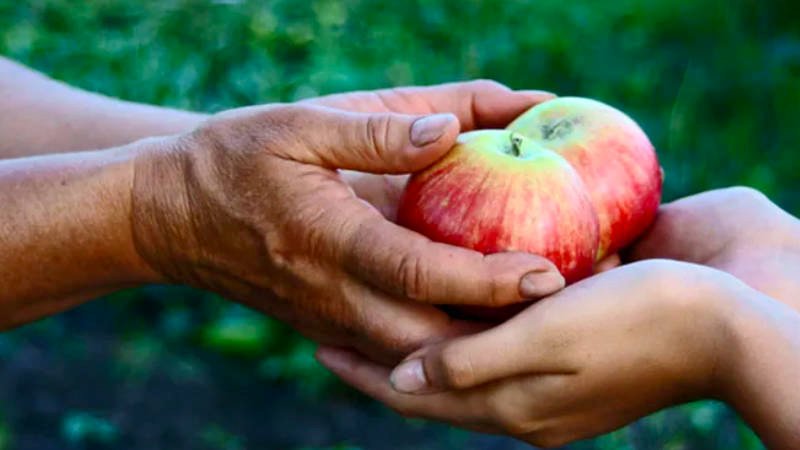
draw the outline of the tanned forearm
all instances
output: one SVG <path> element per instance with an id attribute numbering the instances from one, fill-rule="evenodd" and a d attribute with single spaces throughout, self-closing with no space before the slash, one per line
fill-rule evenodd
<path id="1" fill-rule="evenodd" d="M 142 146 L 155 144 L 145 141 L 120 148 L 99 151 L 3 160 L 0 164 L 0 288 L 0 329 L 16 326 L 63 310 L 96 296 L 125 287 L 158 280 L 155 274 L 139 259 L 132 241 L 130 227 L 131 188 L 133 181 L 133 157 Z"/>
<path id="2" fill-rule="evenodd" d="M 117 147 L 146 137 L 181 133 L 193 129 L 205 116 L 195 113 L 128 102 L 84 91 L 54 80 L 0 56 L 0 159 L 45 154 Z"/>

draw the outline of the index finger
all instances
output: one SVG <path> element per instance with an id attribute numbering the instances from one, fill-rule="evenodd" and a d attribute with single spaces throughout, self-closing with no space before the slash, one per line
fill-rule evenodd
<path id="1" fill-rule="evenodd" d="M 382 290 L 401 297 L 428 303 L 501 306 L 541 297 L 559 290 L 564 286 L 564 279 L 552 262 L 540 256 L 519 252 L 498 253 L 487 255 L 468 249 L 432 241 L 417 233 L 387 221 L 381 216 L 376 214 L 365 217 L 346 239 L 342 257 L 343 266 L 354 276 Z"/>
<path id="2" fill-rule="evenodd" d="M 554 94 L 545 91 L 529 90 L 512 90 L 497 82 L 489 80 L 473 80 L 475 81 L 450 83 L 424 87 L 406 87 L 332 95 L 308 100 L 306 102 L 337 108 L 365 112 L 394 112 L 410 114 L 451 113 L 458 117 L 463 131 L 481 128 L 501 128 L 534 105 L 555 98 Z"/>

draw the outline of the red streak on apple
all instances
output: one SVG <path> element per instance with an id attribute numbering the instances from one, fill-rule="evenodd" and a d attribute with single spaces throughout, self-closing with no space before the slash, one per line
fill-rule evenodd
<path id="1" fill-rule="evenodd" d="M 573 168 L 557 154 L 521 138 L 521 154 L 516 156 L 502 151 L 509 148 L 513 132 L 499 130 L 463 133 L 459 138 L 458 144 L 437 164 L 412 176 L 401 199 L 397 222 L 436 241 L 472 248 L 486 254 L 507 251 L 520 251 L 539 254 L 553 261 L 568 281 L 575 281 L 591 274 L 599 239 L 597 219 L 583 183 Z"/>

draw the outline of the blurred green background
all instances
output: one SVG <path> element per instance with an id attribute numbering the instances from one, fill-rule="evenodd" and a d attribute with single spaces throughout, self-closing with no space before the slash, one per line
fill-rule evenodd
<path id="1" fill-rule="evenodd" d="M 236 1 L 35 0 L 24 2 L 0 0 L 0 52 L 74 85 L 131 100 L 211 112 L 249 104 L 293 100 L 340 91 L 491 77 L 515 88 L 535 88 L 601 99 L 625 110 L 643 126 L 655 143 L 666 171 L 666 199 L 710 188 L 738 184 L 754 186 L 797 215 L 800 210 L 800 159 L 794 154 L 800 143 L 800 18 L 795 1 L 713 0 L 678 2 L 671 0 L 562 1 L 391 0 Z M 284 449 L 504 449 L 527 448 L 513 440 L 467 433 L 440 425 L 404 420 L 338 384 L 312 360 L 313 346 L 276 322 L 211 295 L 183 288 L 155 286 L 123 293 L 0 336 L 0 449 L 120 448 L 221 449 L 269 448 Z M 761 449 L 757 439 L 724 404 L 700 402 L 664 411 L 609 435 L 571 445 L 571 449 Z"/>

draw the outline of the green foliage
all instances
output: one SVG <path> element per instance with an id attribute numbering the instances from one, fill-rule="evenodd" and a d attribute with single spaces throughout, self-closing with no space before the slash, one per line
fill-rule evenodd
<path id="1" fill-rule="evenodd" d="M 299 339 L 277 352 L 263 359 L 258 368 L 258 372 L 261 376 L 270 381 L 291 382 L 297 383 L 299 388 L 304 394 L 311 395 L 318 394 L 331 386 L 334 380 L 330 373 L 321 366 L 315 359 L 313 355 L 316 345 L 303 339 Z"/>
<path id="2" fill-rule="evenodd" d="M 612 2 L 539 0 L 405 0 L 220 1 L 204 0 L 101 0 L 76 4 L 68 0 L 38 0 L 27 2 L 0 2 L 0 52 L 75 85 L 131 100 L 208 111 L 264 102 L 287 101 L 334 92 L 411 84 L 427 84 L 483 77 L 496 79 L 515 88 L 535 88 L 602 99 L 630 113 L 652 137 L 666 172 L 666 199 L 716 187 L 745 183 L 760 189 L 794 213 L 800 212 L 800 166 L 796 154 L 800 141 L 800 38 L 794 1 L 714 0 L 695 2 L 617 0 Z M 312 358 L 313 346 L 280 324 L 203 293 L 185 289 L 150 288 L 116 295 L 113 304 L 130 334 L 119 350 L 120 367 L 131 373 L 146 372 L 163 350 L 155 342 L 192 344 L 253 360 L 252 369 L 269 380 L 293 381 L 321 396 L 329 379 Z M 577 444 L 574 448 L 747 448 L 761 448 L 757 440 L 727 409 L 715 403 L 698 403 L 666 411 L 606 437 Z M 112 435 L 106 422 L 81 414 L 65 418 L 64 432 L 68 439 Z M 205 434 L 204 443 L 215 448 L 241 448 L 241 442 L 213 429 Z M 151 305 L 157 319 L 139 319 L 141 304 Z M 0 427 L 0 450 L 5 435 Z"/>
<path id="3" fill-rule="evenodd" d="M 163 345 L 156 336 L 142 333 L 138 333 L 133 335 L 123 337 L 120 341 L 115 352 L 115 365 L 119 377 L 125 380 L 141 380 L 148 377 L 164 353 Z"/>
<path id="4" fill-rule="evenodd" d="M 112 445 L 118 438 L 118 431 L 115 425 L 106 419 L 102 417 L 86 412 L 75 411 L 65 415 L 62 421 L 61 431 L 62 437 L 66 442 L 73 446 L 80 447 L 87 445 Z"/>
<path id="5" fill-rule="evenodd" d="M 241 437 L 227 431 L 218 425 L 212 424 L 204 429 L 200 435 L 200 441 L 203 443 L 204 447 L 210 450 L 245 450 L 245 440 Z"/>
<path id="6" fill-rule="evenodd" d="M 0 415 L 0 450 L 11 450 L 13 447 L 13 438 L 12 431 L 10 426 L 1 413 Z"/>
<path id="7" fill-rule="evenodd" d="M 239 307 L 226 308 L 223 313 L 205 326 L 202 336 L 203 344 L 208 347 L 223 353 L 245 356 L 255 356 L 263 352 L 269 344 L 269 340 L 274 337 L 270 326 L 271 322 L 263 315 L 250 310 Z"/>

